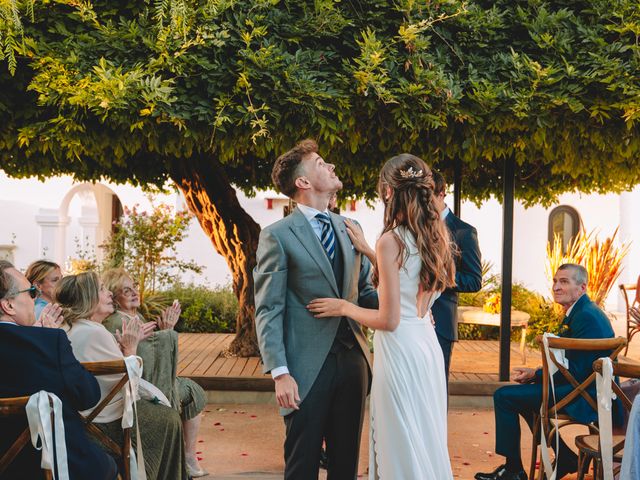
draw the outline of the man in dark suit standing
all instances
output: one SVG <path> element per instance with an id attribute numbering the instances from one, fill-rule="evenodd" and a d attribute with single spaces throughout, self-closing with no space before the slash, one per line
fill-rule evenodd
<path id="1" fill-rule="evenodd" d="M 61 400 L 70 479 L 114 480 L 117 475 L 117 468 L 114 460 L 95 443 L 89 440 L 78 411 L 89 409 L 97 404 L 100 398 L 100 390 L 95 377 L 85 370 L 73 355 L 70 344 L 64 331 L 59 329 L 35 327 L 34 302 L 36 291 L 29 281 L 8 262 L 0 260 L 0 364 L 2 368 L 0 375 L 0 397 L 28 396 L 43 390 L 54 394 Z M 40 455 L 29 442 L 9 468 L 0 478 L 14 480 L 43 478 L 40 462 Z M 0 452 L 4 453 L 27 426 L 26 419 L 3 419 L 0 424 Z"/>
<path id="2" fill-rule="evenodd" d="M 523 417 L 531 428 L 535 412 L 539 412 L 542 399 L 542 369 L 516 368 L 512 375 L 512 379 L 521 385 L 510 385 L 499 388 L 494 395 L 494 404 L 496 424 L 496 453 L 506 457 L 506 463 L 490 473 L 478 473 L 474 476 L 476 480 L 528 480 L 521 461 L 520 442 L 521 437 L 519 416 Z M 566 315 L 562 324 L 564 328 L 560 333 L 561 337 L 584 339 L 600 339 L 611 338 L 615 335 L 606 314 L 586 295 L 588 275 L 584 267 L 574 264 L 564 264 L 559 267 L 553 278 L 553 293 L 554 301 L 561 305 Z M 569 364 L 569 371 L 580 384 L 593 372 L 592 365 L 595 360 L 611 353 L 606 351 L 582 351 L 566 350 L 565 354 Z M 597 421 L 597 413 L 581 395 L 562 410 L 577 421 L 586 424 Z M 577 470 L 577 456 L 560 438 L 556 458 L 558 457 L 557 480 Z M 556 399 L 560 400 L 574 389 L 559 372 L 554 377 Z M 592 397 L 596 397 L 595 385 L 593 383 L 587 390 Z"/>
<path id="3" fill-rule="evenodd" d="M 433 171 L 435 203 L 451 234 L 452 238 L 458 249 L 459 253 L 456 264 L 456 287 L 452 289 L 446 289 L 436 301 L 432 307 L 432 313 L 435 323 L 436 334 L 444 355 L 445 365 L 445 372 L 448 382 L 451 355 L 453 346 L 453 342 L 457 341 L 457 318 L 458 292 L 475 292 L 481 289 L 482 277 L 481 254 L 479 248 L 476 229 L 453 214 L 445 203 L 446 185 L 445 179 L 439 172 Z"/>

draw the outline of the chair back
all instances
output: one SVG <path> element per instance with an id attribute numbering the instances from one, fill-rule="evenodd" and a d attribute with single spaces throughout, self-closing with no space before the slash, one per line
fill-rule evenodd
<path id="1" fill-rule="evenodd" d="M 26 419 L 26 412 L 25 408 L 30 398 L 29 396 L 21 396 L 23 397 L 0 398 L 0 418 L 17 417 L 23 417 Z M 28 425 L 10 447 L 0 458 L 0 474 L 1 476 L 27 444 L 30 440 L 30 433 Z M 44 476 L 46 480 L 52 480 L 52 474 L 51 470 L 43 469 Z M 52 412 L 52 425 L 55 425 Z"/>
<path id="2" fill-rule="evenodd" d="M 630 398 L 621 386 L 615 382 L 615 377 L 620 377 L 638 379 L 640 378 L 640 365 L 627 363 L 615 362 L 613 366 L 612 389 L 616 396 L 621 400 L 624 407 L 628 412 L 631 410 L 634 398 Z M 599 359 L 593 362 L 593 366 L 594 372 L 602 374 L 603 361 Z"/>
<path id="3" fill-rule="evenodd" d="M 622 293 L 625 302 L 626 324 L 626 337 L 629 344 L 634 335 L 640 331 L 640 327 L 638 324 L 637 315 L 637 309 L 634 313 L 634 307 L 638 307 L 637 285 L 633 284 L 620 284 L 619 287 Z M 625 356 L 627 352 L 625 349 Z"/>
<path id="4" fill-rule="evenodd" d="M 543 425 L 549 425 L 548 419 L 555 416 L 565 407 L 580 396 L 597 412 L 597 402 L 587 390 L 595 381 L 596 373 L 592 372 L 584 381 L 578 382 L 567 368 L 556 359 L 554 354 L 549 355 L 551 361 L 562 375 L 573 388 L 566 396 L 556 402 L 549 404 L 549 367 L 547 356 L 543 353 L 542 357 L 543 365 L 543 374 L 542 405 L 541 414 L 544 421 Z M 580 339 L 556 337 L 548 337 L 548 344 L 550 348 L 578 351 L 596 351 L 611 350 L 610 358 L 614 361 L 627 344 L 627 340 L 623 337 L 604 339 Z M 537 339 L 543 349 L 542 336 Z"/>
<path id="5" fill-rule="evenodd" d="M 631 307 L 637 305 L 637 301 L 636 300 L 637 296 L 636 292 L 637 288 L 637 284 L 619 284 L 619 289 L 621 290 L 625 303 L 628 318 L 628 312 Z"/>
<path id="6" fill-rule="evenodd" d="M 123 444 L 119 445 L 106 435 L 96 426 L 92 422 L 121 390 L 126 385 L 129 380 L 127 369 L 123 359 L 116 360 L 99 362 L 86 362 L 82 364 L 84 368 L 95 376 L 119 374 L 122 374 L 122 378 L 118 382 L 98 404 L 87 415 L 83 417 L 87 430 L 93 434 L 102 444 L 116 455 L 122 461 L 123 475 L 123 480 L 131 480 L 130 465 L 131 428 L 123 428 Z"/>

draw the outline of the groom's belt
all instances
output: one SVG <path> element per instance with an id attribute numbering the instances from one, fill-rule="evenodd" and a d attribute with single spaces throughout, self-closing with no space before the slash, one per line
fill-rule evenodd
<path id="1" fill-rule="evenodd" d="M 357 342 L 355 338 L 354 334 L 346 318 L 343 317 L 340 322 L 337 332 L 330 350 L 332 353 L 336 353 L 341 350 L 346 349 L 350 349 L 354 347 Z"/>

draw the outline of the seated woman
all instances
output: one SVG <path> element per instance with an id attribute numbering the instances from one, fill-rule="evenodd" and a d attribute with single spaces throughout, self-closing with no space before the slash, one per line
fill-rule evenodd
<path id="1" fill-rule="evenodd" d="M 143 323 L 145 328 L 150 331 L 156 326 L 160 329 L 138 344 L 137 353 L 144 361 L 143 378 L 159 388 L 182 415 L 187 471 L 193 477 L 200 477 L 208 474 L 200 465 L 196 456 L 197 438 L 202 417 L 201 413 L 206 403 L 206 394 L 200 386 L 188 378 L 176 377 L 178 361 L 178 335 L 173 329 L 180 316 L 180 306 L 178 302 L 167 308 L 156 322 L 146 321 L 137 311 L 140 305 L 140 297 L 131 277 L 122 269 L 110 269 L 103 273 L 102 279 L 106 288 L 112 292 L 116 307 L 116 311 L 102 322 L 106 329 L 113 333 L 122 327 L 124 321 L 137 319 Z"/>
<path id="2" fill-rule="evenodd" d="M 38 288 L 39 294 L 35 301 L 35 314 L 36 320 L 39 320 L 43 309 L 49 304 L 53 302 L 56 286 L 59 281 L 62 277 L 62 273 L 59 265 L 53 262 L 45 260 L 39 260 L 30 264 L 26 270 L 25 275 L 31 284 Z"/>
<path id="3" fill-rule="evenodd" d="M 136 354 L 138 343 L 145 335 L 138 321 L 125 322 L 117 332 L 115 337 L 101 324 L 114 310 L 111 292 L 104 287 L 95 273 L 87 272 L 65 277 L 58 284 L 55 297 L 57 302 L 62 306 L 68 335 L 75 357 L 81 362 L 90 362 L 114 360 Z M 184 449 L 180 416 L 174 409 L 145 400 L 138 400 L 136 404 L 146 472 L 149 480 L 158 479 L 175 480 L 188 478 L 184 458 Z M 121 422 L 124 406 L 124 396 L 121 390 L 93 421 L 108 436 L 121 444 L 123 436 Z M 97 377 L 102 399 L 120 379 L 119 375 Z M 132 433 L 132 440 L 135 444 L 136 435 Z"/>

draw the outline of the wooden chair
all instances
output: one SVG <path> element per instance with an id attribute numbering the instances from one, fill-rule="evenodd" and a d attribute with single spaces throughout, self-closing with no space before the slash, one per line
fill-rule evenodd
<path id="1" fill-rule="evenodd" d="M 26 420 L 26 413 L 25 408 L 29 400 L 30 396 L 22 396 L 24 397 L 0 398 L 0 417 L 24 417 Z M 28 425 L 10 447 L 0 458 L 0 475 L 7 469 L 30 440 L 30 433 Z M 44 477 L 47 480 L 53 479 L 51 470 L 43 469 Z M 55 424 L 52 412 L 52 425 Z M 50 398 L 50 405 L 53 405 Z"/>
<path id="2" fill-rule="evenodd" d="M 575 444 L 579 451 L 578 470 L 577 480 L 582 480 L 587 471 L 592 461 L 594 462 L 594 479 L 603 479 L 602 460 L 600 445 L 600 439 L 598 434 L 576 436 Z M 614 363 L 613 368 L 614 377 L 640 378 L 640 365 L 632 364 Z M 614 462 L 622 462 L 622 451 L 624 447 L 625 435 L 623 431 L 616 431 L 614 426 L 613 445 L 613 456 Z M 633 400 L 629 398 L 615 381 L 612 381 L 612 389 L 614 394 L 621 400 L 623 405 L 627 412 L 630 412 L 632 406 Z M 602 360 L 596 360 L 593 365 L 594 372 L 602 373 Z M 614 468 L 614 475 L 618 473 L 620 467 Z"/>
<path id="3" fill-rule="evenodd" d="M 583 397 L 597 413 L 597 401 L 586 391 L 595 381 L 595 371 L 580 384 L 565 367 L 556 360 L 555 355 L 550 355 L 551 360 L 561 374 L 573 388 L 566 396 L 554 403 L 549 403 L 550 396 L 549 367 L 547 359 L 543 352 L 542 357 L 543 364 L 542 379 L 542 403 L 541 414 L 534 416 L 532 450 L 529 479 L 535 480 L 535 469 L 538 456 L 539 435 L 545 435 L 547 445 L 551 445 L 556 430 L 569 425 L 582 424 L 561 411 L 565 407 L 579 396 Z M 590 351 L 611 350 L 610 358 L 614 360 L 627 344 L 627 340 L 621 337 L 606 339 L 581 339 L 550 337 L 548 343 L 550 348 L 578 351 Z M 540 461 L 539 478 L 544 479 L 544 464 Z M 597 425 L 589 424 L 590 433 L 597 433 Z M 542 337 L 538 336 L 537 341 L 543 351 Z M 542 424 L 543 431 L 539 432 Z"/>
<path id="4" fill-rule="evenodd" d="M 632 338 L 640 331 L 640 326 L 631 313 L 631 309 L 634 307 L 640 307 L 640 306 L 636 300 L 636 296 L 637 284 L 620 284 L 619 287 L 625 300 L 626 310 L 626 328 L 627 346 L 624 353 L 626 355 Z"/>
<path id="5" fill-rule="evenodd" d="M 122 378 L 89 414 L 83 418 L 87 429 L 91 433 L 107 448 L 114 453 L 116 457 L 121 459 L 123 471 L 122 476 L 124 480 L 131 480 L 130 465 L 131 428 L 122 429 L 124 438 L 122 447 L 106 435 L 96 426 L 92 422 L 96 417 L 109 403 L 113 398 L 125 385 L 129 380 L 129 378 L 124 360 L 118 360 L 99 362 L 88 362 L 82 363 L 86 370 L 96 376 L 104 375 L 123 374 Z"/>

